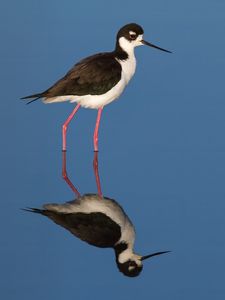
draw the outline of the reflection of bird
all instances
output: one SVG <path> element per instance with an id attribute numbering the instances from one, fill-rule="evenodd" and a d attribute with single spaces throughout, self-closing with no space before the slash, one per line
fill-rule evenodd
<path id="1" fill-rule="evenodd" d="M 94 194 L 87 194 L 73 201 L 62 204 L 45 204 L 42 209 L 30 208 L 26 210 L 44 215 L 53 220 L 56 224 L 60 225 L 68 230 L 74 235 L 84 241 L 94 246 L 104 248 L 113 248 L 115 251 L 117 265 L 119 269 L 124 275 L 132 277 L 139 275 L 143 268 L 142 261 L 153 256 L 169 252 L 170 251 L 157 252 L 149 255 L 143 256 L 138 255 L 133 252 L 133 248 L 135 239 L 135 230 L 133 225 L 121 206 L 114 200 L 107 198 L 102 198 Z"/>
<path id="2" fill-rule="evenodd" d="M 61 79 L 48 89 L 43 92 L 35 94 L 22 98 L 23 99 L 35 98 L 29 102 L 42 98 L 44 103 L 51 103 L 67 101 L 78 103 L 71 114 L 63 125 L 63 150 L 66 150 L 66 136 L 67 126 L 79 108 L 80 106 L 94 109 L 98 109 L 98 114 L 94 134 L 94 150 L 98 152 L 98 130 L 103 107 L 119 97 L 134 74 L 136 66 L 136 61 L 134 53 L 134 49 L 136 46 L 147 45 L 166 52 L 170 52 L 143 40 L 143 31 L 142 27 L 134 23 L 123 26 L 119 31 L 118 31 L 115 50 L 113 52 L 101 53 L 85 58 L 79 62 Z"/>

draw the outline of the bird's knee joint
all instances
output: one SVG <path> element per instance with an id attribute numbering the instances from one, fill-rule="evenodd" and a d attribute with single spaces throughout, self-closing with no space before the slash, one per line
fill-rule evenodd
<path id="1" fill-rule="evenodd" d="M 67 179 L 68 177 L 66 172 L 63 172 L 62 175 L 63 179 Z"/>
<path id="2" fill-rule="evenodd" d="M 67 125 L 65 124 L 63 124 L 62 127 L 63 132 L 65 132 L 67 129 Z"/>

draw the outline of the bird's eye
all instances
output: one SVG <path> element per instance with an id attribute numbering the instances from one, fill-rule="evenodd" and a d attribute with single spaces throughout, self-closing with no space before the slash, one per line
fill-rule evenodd
<path id="1" fill-rule="evenodd" d="M 135 33 L 131 33 L 133 34 L 130 34 L 130 38 L 131 40 L 135 40 L 137 35 Z"/>
<path id="2" fill-rule="evenodd" d="M 129 266 L 132 267 L 136 267 L 137 265 L 134 261 L 130 261 Z"/>

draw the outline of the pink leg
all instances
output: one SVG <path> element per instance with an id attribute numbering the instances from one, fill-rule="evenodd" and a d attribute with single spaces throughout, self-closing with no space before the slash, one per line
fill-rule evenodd
<path id="1" fill-rule="evenodd" d="M 72 112 L 64 123 L 62 127 L 62 132 L 63 146 L 62 151 L 66 151 L 66 134 L 68 125 L 80 107 L 80 103 L 79 105 L 78 103 Z"/>
<path id="2" fill-rule="evenodd" d="M 93 139 L 94 143 L 94 151 L 96 151 L 97 153 L 98 149 L 98 134 L 99 126 L 101 118 L 101 114 L 102 114 L 103 107 L 101 107 L 100 109 L 99 107 L 96 123 L 94 133 Z"/>
<path id="3" fill-rule="evenodd" d="M 94 153 L 94 157 L 93 164 L 94 172 L 96 180 L 96 181 L 98 192 L 99 197 L 103 198 L 101 197 L 103 197 L 101 189 L 101 185 L 100 180 L 98 168 L 98 153 L 96 150 Z"/>
<path id="4" fill-rule="evenodd" d="M 79 198 L 80 194 L 76 188 L 74 186 L 70 180 L 67 175 L 66 164 L 66 151 L 63 151 L 62 153 L 63 157 L 62 158 L 63 160 L 62 175 L 63 178 L 75 194 L 76 194 Z"/>

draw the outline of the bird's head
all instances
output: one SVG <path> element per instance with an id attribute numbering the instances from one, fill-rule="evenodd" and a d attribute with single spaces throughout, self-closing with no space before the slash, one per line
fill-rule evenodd
<path id="1" fill-rule="evenodd" d="M 133 253 L 129 255 L 126 255 L 126 253 L 121 253 L 118 258 L 117 260 L 117 264 L 119 271 L 123 273 L 125 276 L 134 277 L 138 276 L 141 272 L 143 268 L 143 265 L 139 255 L 137 255 Z"/>
<path id="2" fill-rule="evenodd" d="M 134 277 L 139 276 L 143 268 L 143 261 L 154 256 L 156 256 L 170 252 L 171 251 L 167 251 L 157 252 L 147 255 L 144 256 L 138 255 L 134 253 L 128 249 L 125 250 L 118 255 L 116 260 L 118 268 L 125 276 L 132 277 Z"/>
<path id="3" fill-rule="evenodd" d="M 143 28 L 139 25 L 134 23 L 131 23 L 124 26 L 118 31 L 117 36 L 117 48 L 119 47 L 129 54 L 129 52 L 133 51 L 134 48 L 138 46 L 145 45 L 158 49 L 162 51 L 171 53 L 170 51 L 166 50 L 144 40 L 143 37 L 144 32 Z"/>

